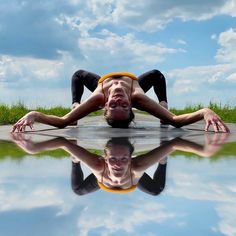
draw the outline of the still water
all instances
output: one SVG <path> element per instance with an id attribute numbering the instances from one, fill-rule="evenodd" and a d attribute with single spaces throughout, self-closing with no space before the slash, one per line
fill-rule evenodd
<path id="1" fill-rule="evenodd" d="M 29 236 L 55 235 L 59 236 L 116 235 L 158 235 L 198 235 L 226 235 L 231 236 L 236 235 L 236 147 L 235 142 L 231 142 L 225 134 L 203 135 L 196 140 L 179 138 L 159 141 L 152 145 L 144 139 L 145 145 L 139 145 L 139 140 L 125 138 L 119 139 L 112 138 L 98 144 L 96 140 L 90 141 L 89 146 L 82 140 L 69 140 L 61 138 L 34 141 L 24 136 L 15 134 L 12 141 L 0 141 L 0 236 L 7 236 L 16 235 Z M 110 192 L 109 189 L 114 189 L 115 193 Z M 103 185 L 102 190 L 99 183 Z"/>

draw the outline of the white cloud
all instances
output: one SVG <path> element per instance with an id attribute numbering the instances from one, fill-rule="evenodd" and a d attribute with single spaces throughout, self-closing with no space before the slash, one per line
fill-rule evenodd
<path id="1" fill-rule="evenodd" d="M 83 211 L 82 214 L 78 220 L 78 229 L 80 230 L 79 235 L 85 236 L 90 235 L 89 232 L 94 229 L 103 228 L 103 235 L 109 235 L 120 230 L 130 233 L 137 233 L 136 226 L 142 225 L 148 222 L 148 223 L 152 222 L 157 223 L 162 223 L 166 221 L 175 217 L 175 213 L 170 213 L 162 204 L 154 202 L 153 201 L 149 202 L 142 200 L 137 201 L 137 200 L 127 208 L 119 209 L 117 207 L 113 206 L 104 205 L 103 209 L 88 209 Z M 93 225 L 90 221 L 91 215 L 93 215 Z M 92 210 L 92 213 L 89 211 Z"/>
<path id="2" fill-rule="evenodd" d="M 115 24 L 125 24 L 137 30 L 149 31 L 151 32 L 155 31 L 164 27 L 170 22 L 177 18 L 181 19 L 182 21 L 197 20 L 197 21 L 209 19 L 217 15 L 226 14 L 230 15 L 235 16 L 235 5 L 232 0 L 227 1 L 223 1 L 219 0 L 213 2 L 211 1 L 206 1 L 202 2 L 196 1 L 181 1 L 175 2 L 170 0 L 164 1 L 148 0 L 144 1 L 142 0 L 138 0 L 131 4 L 128 0 L 122 0 L 117 2 L 117 3 L 112 14 Z"/>
<path id="3" fill-rule="evenodd" d="M 16 57 L 4 55 L 0 56 L 0 86 L 1 90 L 0 97 L 0 102 L 11 104 L 19 101 L 24 101 L 25 104 L 34 107 L 40 105 L 40 106 L 63 105 L 70 106 L 71 102 L 70 81 L 72 74 L 78 69 L 73 58 L 68 53 L 62 52 L 58 52 L 62 55 L 60 59 L 54 60 L 50 60 L 25 57 Z"/>
<path id="4" fill-rule="evenodd" d="M 178 38 L 177 43 L 183 45 L 187 45 L 187 42 L 181 39 L 179 39 Z"/>
<path id="5" fill-rule="evenodd" d="M 218 38 L 218 43 L 220 47 L 217 51 L 217 53 L 215 57 L 218 62 L 225 63 L 232 63 L 236 64 L 236 53 L 235 55 L 236 47 L 236 29 L 231 28 L 226 31 L 221 33 L 220 34 Z"/>
<path id="6" fill-rule="evenodd" d="M 0 75 L 1 75 L 0 79 L 1 81 L 10 82 L 15 82 L 19 83 L 24 82 L 28 82 L 31 80 L 50 80 L 48 81 L 55 79 L 59 77 L 59 73 L 62 67 L 63 67 L 63 63 L 57 60 L 53 61 L 54 60 L 39 59 L 27 57 L 15 57 L 4 55 L 3 54 L 0 58 Z"/>
<path id="7" fill-rule="evenodd" d="M 162 44 L 150 44 L 145 42 L 141 40 L 136 39 L 134 35 L 130 33 L 120 36 L 107 30 L 103 30 L 100 34 L 102 38 L 88 37 L 84 37 L 79 39 L 79 47 L 81 50 L 90 66 L 102 69 L 105 71 L 113 70 L 111 69 L 116 68 L 115 70 L 132 70 L 131 69 L 136 70 L 140 68 L 145 65 L 153 66 L 160 62 L 164 60 L 166 55 L 170 54 L 174 54 L 185 51 L 181 49 L 169 48 Z"/>
<path id="8" fill-rule="evenodd" d="M 221 8 L 221 13 L 223 14 L 230 15 L 234 17 L 236 17 L 236 7 L 235 0 L 227 0 L 224 5 L 222 9 Z"/>
<path id="9" fill-rule="evenodd" d="M 236 82 L 236 73 L 234 73 L 230 75 L 226 78 L 226 81 Z"/>
<path id="10" fill-rule="evenodd" d="M 216 209 L 219 216 L 220 220 L 216 229 L 222 233 L 224 235 L 228 236 L 232 236 L 236 235 L 236 227 L 235 223 L 236 215 L 236 209 L 235 204 L 226 204 L 218 207 Z"/>
<path id="11" fill-rule="evenodd" d="M 192 80 L 178 80 L 174 83 L 173 90 L 176 91 L 176 94 L 189 93 L 197 91 L 197 88 L 194 86 L 193 85 Z"/>
<path id="12" fill-rule="evenodd" d="M 232 16 L 235 16 L 235 5 L 233 0 L 224 1 L 220 0 L 199 2 L 200 1 L 181 1 L 175 2 L 171 0 L 168 0 L 164 2 L 160 0 L 138 0 L 130 4 L 130 1 L 126 0 L 107 0 L 103 1 L 93 0 L 89 0 L 84 3 L 81 1 L 73 1 L 72 4 L 83 10 L 78 10 L 75 15 L 62 14 L 64 19 L 73 28 L 77 27 L 83 35 L 88 35 L 88 31 L 93 29 L 97 26 L 103 26 L 108 25 L 119 27 L 126 27 L 134 29 L 138 31 L 154 32 L 164 28 L 169 23 L 178 18 L 184 21 L 194 20 L 198 21 L 210 19 L 215 16 L 224 14 Z"/>
<path id="13" fill-rule="evenodd" d="M 175 97 L 183 94 L 187 97 L 181 99 L 194 102 L 192 104 L 201 103 L 207 104 L 211 101 L 215 101 L 215 98 L 221 98 L 220 93 L 224 94 L 224 99 L 227 104 L 232 98 L 232 93 L 230 93 L 228 89 L 233 87 L 229 84 L 233 82 L 235 68 L 234 64 L 216 64 L 218 65 L 200 66 L 194 66 L 188 67 L 181 69 L 175 69 L 166 73 L 168 84 L 169 89 L 171 90 L 170 97 Z M 194 93 L 197 96 L 194 99 Z"/>
<path id="14" fill-rule="evenodd" d="M 193 200 L 210 201 L 214 202 L 215 204 L 219 204 L 228 203 L 233 204 L 236 199 L 235 190 L 234 192 L 235 184 L 233 183 L 227 182 L 224 177 L 225 175 L 221 173 L 221 182 L 217 182 L 215 179 L 215 176 L 219 176 L 219 171 L 221 163 L 219 162 L 214 165 L 214 170 L 208 170 L 213 168 L 209 163 L 208 165 L 209 160 L 205 159 L 203 162 L 203 160 L 195 166 L 190 166 L 184 173 L 176 171 L 174 175 L 169 175 L 173 182 L 173 185 L 168 187 L 168 192 L 171 196 L 180 197 Z M 228 175 L 231 175 L 232 180 L 234 177 L 234 169 L 230 167 Z M 204 175 L 194 174 L 197 173 L 197 169 L 201 169 L 201 171 L 205 173 Z M 225 167 L 222 163 L 222 168 Z"/>
<path id="15" fill-rule="evenodd" d="M 59 206 L 63 204 L 62 199 L 60 199 L 60 195 L 57 189 L 49 187 L 35 187 L 29 194 L 28 190 L 30 189 L 25 189 L 25 185 L 17 188 L 17 191 L 10 191 L 6 190 L 6 192 L 2 191 L 0 195 L 0 212 L 7 211 L 17 210 L 22 209 L 26 210 L 27 209 L 50 206 Z M 28 193 L 27 196 L 25 191 L 27 191 Z"/>

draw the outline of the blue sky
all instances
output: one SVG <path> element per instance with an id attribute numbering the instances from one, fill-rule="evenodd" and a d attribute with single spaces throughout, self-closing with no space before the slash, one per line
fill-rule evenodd
<path id="1" fill-rule="evenodd" d="M 236 87 L 236 0 L 206 0 L 202 1 L 170 0 L 163 1 L 155 0 L 137 0 L 131 4 L 129 0 L 92 0 L 84 1 L 80 0 L 56 1 L 26 1 L 14 0 L 6 1 L 0 0 L 0 102 L 11 104 L 20 101 L 31 107 L 41 105 L 45 106 L 60 105 L 70 106 L 71 101 L 70 86 L 70 79 L 74 71 L 78 69 L 84 69 L 95 72 L 101 75 L 111 71 L 127 70 L 137 75 L 154 68 L 163 72 L 167 80 L 169 103 L 170 107 L 182 107 L 186 105 L 202 103 L 206 105 L 211 101 L 234 105 L 236 101 L 235 91 Z M 154 94 L 150 90 L 149 95 L 154 98 Z M 86 91 L 84 98 L 88 96 Z"/>

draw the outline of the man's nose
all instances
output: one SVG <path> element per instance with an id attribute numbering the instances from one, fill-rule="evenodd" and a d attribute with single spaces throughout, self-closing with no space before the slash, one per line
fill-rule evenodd
<path id="1" fill-rule="evenodd" d="M 118 161 L 117 159 L 115 165 L 119 166 L 123 165 L 122 164 L 121 160 L 118 159 Z"/>

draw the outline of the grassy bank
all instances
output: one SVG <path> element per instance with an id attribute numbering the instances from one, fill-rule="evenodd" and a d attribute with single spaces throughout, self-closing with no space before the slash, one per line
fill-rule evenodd
<path id="1" fill-rule="evenodd" d="M 5 104 L 0 104 L 0 125 L 13 124 L 28 112 L 32 110 L 24 105 L 25 104 L 19 103 L 11 106 L 9 106 Z M 208 107 L 215 111 L 225 122 L 232 123 L 236 123 L 236 106 L 232 107 L 227 105 L 223 106 L 214 103 L 210 103 Z M 46 108 L 42 107 L 38 107 L 33 110 L 48 114 L 60 116 L 64 115 L 70 111 L 70 108 L 60 107 L 62 106 L 56 106 L 58 107 Z M 170 111 L 177 115 L 180 114 L 186 113 L 193 112 L 203 107 L 200 105 L 196 105 L 194 106 L 187 106 L 183 109 L 177 109 L 171 108 Z M 100 111 L 97 111 L 90 114 L 91 116 L 100 115 L 104 112 Z"/>

